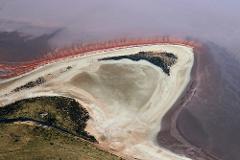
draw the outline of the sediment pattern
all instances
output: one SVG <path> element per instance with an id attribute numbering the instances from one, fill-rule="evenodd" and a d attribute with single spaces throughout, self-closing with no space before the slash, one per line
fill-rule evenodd
<path id="1" fill-rule="evenodd" d="M 124 56 L 118 56 L 105 58 L 99 59 L 100 61 L 105 60 L 114 60 L 129 59 L 134 61 L 145 60 L 159 67 L 168 75 L 170 75 L 170 67 L 174 64 L 176 63 L 177 58 L 174 54 L 165 52 L 156 53 L 150 52 L 138 52 L 140 53 Z M 157 56 L 154 56 L 155 55 Z"/>
<path id="2" fill-rule="evenodd" d="M 192 47 L 187 45 L 191 43 L 181 44 L 168 44 L 162 43 L 158 40 L 139 41 L 121 41 L 117 44 L 117 48 L 111 48 L 114 46 L 102 46 L 103 50 L 98 50 L 90 47 L 89 52 L 77 50 L 71 53 L 67 51 L 55 57 L 40 62 L 25 64 L 18 70 L 5 65 L 0 67 L 11 70 L 14 74 L 2 76 L 2 78 L 12 77 L 18 75 L 17 77 L 1 81 L 0 106 L 4 106 L 23 99 L 44 96 L 61 96 L 74 98 L 84 107 L 91 117 L 88 121 L 85 130 L 95 137 L 101 147 L 110 152 L 130 159 L 157 160 L 183 160 L 190 159 L 185 156 L 174 153 L 158 145 L 156 141 L 157 134 L 161 128 L 161 121 L 164 116 L 177 100 L 186 87 L 190 80 L 190 74 L 194 59 Z M 150 61 L 155 57 L 161 57 L 161 66 L 165 66 L 171 70 L 168 70 L 155 64 L 144 61 L 132 61 L 121 59 L 112 61 L 104 60 L 98 60 L 107 58 L 130 56 L 140 52 L 140 58 L 144 57 Z M 39 85 L 34 84 L 39 77 L 43 77 L 45 81 Z M 31 72 L 21 75 L 30 70 L 24 70 L 30 65 Z M 11 92 L 16 89 L 18 92 Z M 41 63 L 42 67 L 38 67 Z"/>

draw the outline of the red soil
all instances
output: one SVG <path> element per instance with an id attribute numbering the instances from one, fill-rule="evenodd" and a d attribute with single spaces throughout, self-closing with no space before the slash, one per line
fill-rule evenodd
<path id="1" fill-rule="evenodd" d="M 170 37 L 159 37 L 157 38 L 153 38 L 131 39 L 124 39 L 108 41 L 100 43 L 95 43 L 83 45 L 81 45 L 70 48 L 57 49 L 52 52 L 47 53 L 46 55 L 36 60 L 25 62 L 20 63 L 22 64 L 14 64 L 8 65 L 4 64 L 0 64 L 0 70 L 8 71 L 5 73 L 7 74 L 2 74 L 0 75 L 0 79 L 5 79 L 15 77 L 23 74 L 26 73 L 46 64 L 53 62 L 57 60 L 62 59 L 67 57 L 82 56 L 89 54 L 92 54 L 89 52 L 93 51 L 110 49 L 115 48 L 119 48 L 129 46 L 147 45 L 150 44 L 161 44 L 168 43 L 178 45 L 182 45 L 191 47 L 195 48 L 199 48 L 200 46 L 201 45 L 193 41 L 189 41 Z"/>

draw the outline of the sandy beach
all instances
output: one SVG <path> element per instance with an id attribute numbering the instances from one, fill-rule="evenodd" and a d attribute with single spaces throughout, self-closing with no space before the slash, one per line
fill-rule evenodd
<path id="1" fill-rule="evenodd" d="M 174 104 L 186 88 L 190 80 L 191 72 L 194 62 L 194 57 L 193 48 L 186 46 L 167 44 L 153 44 L 155 45 L 134 46 L 130 46 L 100 51 L 94 51 L 84 56 L 78 56 L 70 57 L 53 62 L 40 67 L 30 72 L 17 77 L 0 81 L 0 107 L 22 99 L 41 96 L 64 96 L 74 98 L 87 109 L 90 114 L 91 118 L 88 122 L 86 130 L 98 140 L 100 147 L 104 149 L 128 159 L 155 160 L 189 160 L 184 156 L 178 155 L 158 145 L 157 140 L 157 135 L 161 128 L 161 121 L 164 116 Z M 137 53 L 141 51 L 157 51 L 173 53 L 178 58 L 176 63 L 171 68 L 171 72 L 170 77 L 166 74 L 158 67 L 146 61 L 142 60 L 137 62 L 125 59 L 116 61 L 98 61 L 98 59 L 114 56 L 128 55 Z M 11 92 L 16 88 L 29 82 L 35 80 L 40 77 L 44 77 L 46 82 L 38 86 L 17 92 Z M 66 68 L 71 67 L 71 69 Z"/>

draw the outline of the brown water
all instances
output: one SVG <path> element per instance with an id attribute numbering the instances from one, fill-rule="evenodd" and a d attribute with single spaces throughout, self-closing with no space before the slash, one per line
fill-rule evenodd
<path id="1" fill-rule="evenodd" d="M 240 160 L 240 124 L 240 76 L 239 72 L 240 50 L 240 23 L 239 12 L 240 2 L 236 0 L 210 1 L 206 0 L 199 1 L 185 0 L 180 1 L 174 0 L 150 0 L 146 1 L 132 0 L 113 1 L 107 0 L 102 1 L 92 0 L 88 1 L 78 0 L 51 0 L 34 1 L 30 0 L 18 1 L 0 0 L 0 31 L 18 31 L 22 34 L 32 36 L 29 38 L 19 38 L 16 45 L 5 35 L 5 38 L 0 38 L 0 61 L 15 61 L 31 59 L 44 53 L 44 51 L 52 47 L 69 45 L 74 43 L 98 41 L 126 37 L 140 37 L 151 36 L 172 35 L 177 37 L 197 39 L 206 45 L 210 50 L 204 55 L 197 73 L 200 77 L 197 83 L 198 87 L 196 93 L 190 102 L 181 113 L 177 122 L 178 128 L 187 140 L 203 149 L 216 155 L 224 160 Z"/>
<path id="2" fill-rule="evenodd" d="M 210 43 L 207 45 L 210 49 L 209 53 L 201 55 L 199 60 L 200 64 L 197 70 L 197 86 L 196 92 L 189 103 L 185 107 L 178 118 L 177 124 L 178 128 L 184 137 L 192 143 L 207 152 L 212 153 L 225 160 L 238 160 L 240 157 L 240 140 L 238 135 L 240 135 L 240 128 L 239 124 L 240 120 L 240 85 L 239 62 L 234 59 L 222 48 Z"/>

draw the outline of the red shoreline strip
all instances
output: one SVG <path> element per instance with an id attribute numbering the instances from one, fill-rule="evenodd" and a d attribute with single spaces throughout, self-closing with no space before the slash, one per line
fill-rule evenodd
<path id="1" fill-rule="evenodd" d="M 132 46 L 156 44 L 162 44 L 166 43 L 176 45 L 182 45 L 194 48 L 200 48 L 201 45 L 198 43 L 193 41 L 189 41 L 170 37 L 158 37 L 156 38 L 152 38 L 130 39 L 123 39 L 108 41 L 100 43 L 95 43 L 83 45 L 78 46 L 70 48 L 56 49 L 55 51 L 51 52 L 48 53 L 41 58 L 40 58 L 36 60 L 26 62 L 22 62 L 22 64 L 8 65 L 0 64 L 0 70 L 3 70 L 8 72 L 8 73 L 0 75 L 0 79 L 4 79 L 11 78 L 24 74 L 44 65 L 64 58 L 76 56 L 83 56 L 93 51 L 103 51 L 109 49 L 119 48 L 123 47 Z"/>

